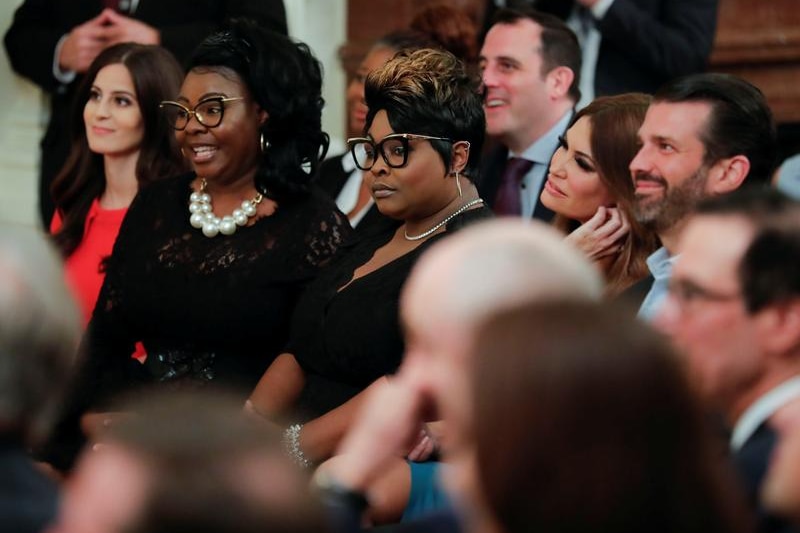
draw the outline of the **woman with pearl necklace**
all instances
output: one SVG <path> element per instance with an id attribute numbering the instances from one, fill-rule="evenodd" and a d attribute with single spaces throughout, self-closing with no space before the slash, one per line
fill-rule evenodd
<path id="1" fill-rule="evenodd" d="M 321 68 L 307 46 L 245 22 L 234 22 L 229 30 L 209 36 L 194 53 L 180 91 L 156 110 L 174 129 L 179 146 L 193 168 L 191 173 L 162 181 L 140 192 L 131 205 L 108 263 L 106 278 L 85 340 L 86 358 L 60 434 L 65 455 L 58 466 L 67 466 L 76 447 L 63 446 L 64 439 L 79 445 L 75 420 L 87 411 L 100 414 L 84 417 L 84 428 L 91 433 L 97 422 L 108 424 L 111 396 L 144 385 L 175 388 L 221 386 L 242 391 L 242 401 L 287 342 L 290 316 L 299 294 L 350 233 L 348 222 L 329 198 L 311 189 L 309 182 L 327 148 L 327 135 L 321 131 Z M 138 345 L 147 354 L 143 365 L 130 357 Z"/>

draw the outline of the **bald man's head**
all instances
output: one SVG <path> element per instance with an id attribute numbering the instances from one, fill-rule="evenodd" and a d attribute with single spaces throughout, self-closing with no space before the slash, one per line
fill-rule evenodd
<path id="1" fill-rule="evenodd" d="M 561 299 L 576 300 L 598 300 L 602 294 L 603 284 L 599 273 L 582 254 L 565 243 L 562 235 L 543 223 L 504 219 L 479 224 L 466 229 L 434 246 L 424 254 L 413 270 L 403 292 L 401 303 L 401 314 L 406 330 L 407 351 L 403 371 L 419 376 L 420 386 L 431 399 L 440 416 L 456 427 L 465 425 L 470 410 L 468 360 L 473 333 L 481 322 L 494 313 L 532 301 Z"/>

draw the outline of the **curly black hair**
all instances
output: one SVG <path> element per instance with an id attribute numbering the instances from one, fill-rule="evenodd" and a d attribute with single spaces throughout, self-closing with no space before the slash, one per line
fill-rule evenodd
<path id="1" fill-rule="evenodd" d="M 321 93 L 322 81 L 322 67 L 305 43 L 291 41 L 287 36 L 259 27 L 249 20 L 235 19 L 228 23 L 227 28 L 206 38 L 194 52 L 188 63 L 188 70 L 224 68 L 235 72 L 247 87 L 258 105 L 268 113 L 269 118 L 259 129 L 270 148 L 264 151 L 255 178 L 256 189 L 275 200 L 286 200 L 305 194 L 308 190 L 310 180 L 328 149 L 329 137 L 321 128 L 321 114 L 324 103 Z"/>

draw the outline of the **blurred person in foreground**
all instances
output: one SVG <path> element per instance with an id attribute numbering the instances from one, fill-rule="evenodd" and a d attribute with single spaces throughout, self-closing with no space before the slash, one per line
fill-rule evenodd
<path id="1" fill-rule="evenodd" d="M 133 414 L 122 418 L 99 434 L 99 444 L 85 450 L 72 476 L 68 481 L 58 523 L 49 533 L 253 533 L 268 531 L 280 533 L 307 533 L 327 531 L 323 515 L 309 492 L 307 481 L 282 453 L 278 435 L 262 424 L 243 416 L 238 396 L 219 393 L 172 393 L 160 391 L 147 396 L 125 401 L 119 409 Z"/>
<path id="2" fill-rule="evenodd" d="M 705 200 L 689 218 L 679 242 L 681 255 L 676 263 L 667 298 L 655 322 L 685 354 L 694 383 L 709 410 L 720 416 L 725 427 L 730 433 L 729 448 L 751 506 L 759 507 L 759 496 L 770 456 L 781 439 L 773 421 L 784 407 L 800 400 L 800 278 L 797 267 L 800 262 L 800 205 L 777 191 L 764 187 Z M 759 508 L 761 527 L 762 532 L 784 531 L 788 524 Z"/>
<path id="3" fill-rule="evenodd" d="M 469 352 L 477 324 L 491 313 L 525 302 L 552 298 L 599 299 L 602 289 L 601 277 L 582 254 L 564 242 L 562 234 L 542 223 L 527 223 L 516 218 L 481 223 L 430 249 L 415 267 L 402 293 L 401 313 L 407 345 L 403 363 L 396 377 L 387 380 L 366 409 L 368 423 L 358 424 L 338 451 L 340 455 L 320 468 L 321 474 L 328 473 L 348 486 L 366 493 L 370 500 L 369 520 L 380 523 L 416 518 L 433 511 L 449 509 L 450 501 L 437 480 L 442 463 L 426 460 L 433 449 L 440 449 L 446 462 L 450 448 L 455 447 L 459 434 L 452 428 L 462 425 L 470 409 L 469 379 Z M 410 385 L 406 375 L 425 378 L 425 385 Z M 404 442 L 407 431 L 416 435 L 413 443 Z M 445 513 L 444 522 L 454 515 Z"/>
<path id="4" fill-rule="evenodd" d="M 732 472 L 719 451 L 721 445 L 706 425 L 703 410 L 694 396 L 681 361 L 659 335 L 631 317 L 620 319 L 620 313 L 609 312 L 608 304 L 551 302 L 530 304 L 492 317 L 478 331 L 473 354 L 472 382 L 473 412 L 466 430 L 468 445 L 454 452 L 450 488 L 458 494 L 468 487 L 463 499 L 467 526 L 481 523 L 481 510 L 495 527 L 474 529 L 519 533 L 534 531 L 556 531 L 574 533 L 641 533 L 752 533 L 753 519 L 746 512 Z"/>
<path id="5" fill-rule="evenodd" d="M 49 432 L 52 420 L 61 402 L 75 361 L 81 328 L 80 314 L 63 280 L 62 265 L 55 250 L 49 246 L 42 235 L 34 230 L 0 224 L 0 358 L 0 522 L 3 533 L 38 533 L 54 518 L 58 504 L 58 488 L 54 482 L 40 471 L 28 457 L 28 448 L 39 444 Z"/>

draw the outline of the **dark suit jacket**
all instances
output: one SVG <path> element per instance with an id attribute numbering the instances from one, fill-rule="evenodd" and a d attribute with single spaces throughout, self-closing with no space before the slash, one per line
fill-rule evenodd
<path id="1" fill-rule="evenodd" d="M 102 10 L 102 0 L 25 0 L 15 13 L 12 24 L 5 36 L 5 46 L 12 68 L 19 74 L 31 80 L 49 94 L 51 110 L 50 121 L 41 144 L 42 156 L 40 194 L 41 214 L 44 227 L 49 227 L 53 206 L 49 191 L 50 183 L 65 161 L 69 148 L 70 124 L 70 108 L 81 79 L 79 75 L 71 84 L 61 84 L 52 73 L 55 48 L 59 39 L 76 26 L 97 16 Z M 185 62 L 195 47 L 210 33 L 220 28 L 225 20 L 232 17 L 249 17 L 257 20 L 266 27 L 287 33 L 286 18 L 282 0 L 140 0 L 136 12 L 131 16 L 160 30 L 162 45 L 175 54 L 179 61 Z"/>
<path id="2" fill-rule="evenodd" d="M 789 533 L 796 530 L 789 523 L 767 512 L 761 507 L 759 495 L 762 483 L 767 472 L 772 453 L 777 443 L 777 434 L 767 423 L 763 423 L 734 455 L 733 459 L 740 478 L 743 482 L 743 486 L 748 499 L 757 511 L 760 533 Z"/>
<path id="3" fill-rule="evenodd" d="M 40 533 L 56 516 L 58 498 L 58 491 L 56 485 L 38 470 L 24 452 L 21 446 L 10 442 L 0 442 L 0 529 L 5 533 Z"/>
<path id="4" fill-rule="evenodd" d="M 653 93 L 660 85 L 676 77 L 705 70 L 711 51 L 716 28 L 718 0 L 616 0 L 598 25 L 602 38 L 595 77 L 595 96 L 635 91 Z M 537 8 L 566 19 L 572 11 L 574 0 L 526 0 Z"/>
<path id="5" fill-rule="evenodd" d="M 341 191 L 350 174 L 343 169 L 342 160 L 346 157 L 351 157 L 349 152 L 329 158 L 321 163 L 316 179 L 316 184 L 334 200 Z M 378 227 L 383 228 L 390 226 L 397 226 L 396 222 L 392 221 L 380 213 L 374 203 L 361 220 L 355 229 L 358 234 Z"/>
<path id="6" fill-rule="evenodd" d="M 480 195 L 489 207 L 493 208 L 500 184 L 503 172 L 508 159 L 508 150 L 504 145 L 499 145 L 484 156 L 481 166 L 480 175 L 476 185 Z M 554 213 L 539 201 L 539 196 L 546 180 L 543 180 L 542 186 L 535 194 L 536 201 L 532 218 L 548 222 L 553 219 Z"/>
<path id="7" fill-rule="evenodd" d="M 622 291 L 615 299 L 618 302 L 625 308 L 630 310 L 635 315 L 649 292 L 655 280 L 651 274 Z"/>

